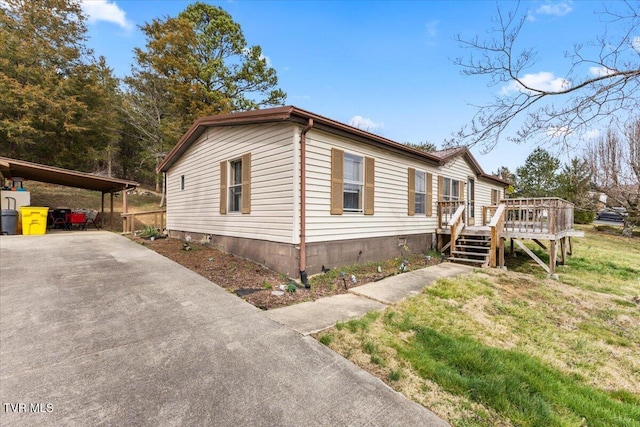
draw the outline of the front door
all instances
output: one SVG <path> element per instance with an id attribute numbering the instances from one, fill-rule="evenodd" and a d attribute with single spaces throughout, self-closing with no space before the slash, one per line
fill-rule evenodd
<path id="1" fill-rule="evenodd" d="M 475 225 L 475 182 L 473 178 L 468 178 L 467 187 L 467 209 L 466 207 L 467 215 L 467 224 L 471 226 Z"/>

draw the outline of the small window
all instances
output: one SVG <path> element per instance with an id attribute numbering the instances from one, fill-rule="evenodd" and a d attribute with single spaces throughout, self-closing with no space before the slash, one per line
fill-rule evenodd
<path id="1" fill-rule="evenodd" d="M 415 214 L 426 214 L 426 193 L 425 172 L 419 171 L 415 171 Z"/>
<path id="2" fill-rule="evenodd" d="M 229 212 L 240 212 L 242 207 L 242 159 L 238 159 L 229 162 L 230 167 L 229 192 Z"/>
<path id="3" fill-rule="evenodd" d="M 343 199 L 343 208 L 345 212 L 363 212 L 363 187 L 364 183 L 363 176 L 363 169 L 364 157 L 346 153 L 344 155 L 344 176 Z"/>
<path id="4" fill-rule="evenodd" d="M 491 204 L 494 205 L 498 205 L 500 200 L 500 191 L 496 189 L 492 189 L 491 192 Z"/>
<path id="5" fill-rule="evenodd" d="M 181 175 L 180 180 L 180 190 L 184 190 L 185 188 L 185 175 Z"/>

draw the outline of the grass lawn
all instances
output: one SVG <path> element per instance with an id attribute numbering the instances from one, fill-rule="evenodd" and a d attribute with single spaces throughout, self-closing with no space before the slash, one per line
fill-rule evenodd
<path id="1" fill-rule="evenodd" d="M 320 341 L 371 372 L 408 397 L 422 404 L 456 426 L 583 426 L 640 426 L 640 240 L 597 232 L 590 226 L 584 228 L 586 237 L 574 240 L 574 254 L 565 266 L 558 267 L 559 281 L 549 280 L 543 270 L 521 252 L 510 264 L 510 272 L 493 269 L 476 270 L 473 274 L 439 281 L 423 293 L 381 313 L 371 313 L 363 318 L 341 324 L 318 335 Z"/>

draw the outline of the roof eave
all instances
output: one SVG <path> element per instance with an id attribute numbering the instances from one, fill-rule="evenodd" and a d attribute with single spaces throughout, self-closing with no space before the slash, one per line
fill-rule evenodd
<path id="1" fill-rule="evenodd" d="M 310 118 L 314 121 L 314 128 L 338 134 L 378 146 L 422 160 L 425 160 L 438 165 L 442 164 L 442 160 L 429 153 L 414 149 L 385 138 L 308 111 L 292 106 L 287 106 L 261 110 L 257 110 L 213 116 L 204 117 L 197 120 L 167 155 L 157 168 L 158 172 L 166 172 L 184 153 L 209 127 L 265 123 L 283 121 L 289 121 L 301 124 L 306 124 Z"/>

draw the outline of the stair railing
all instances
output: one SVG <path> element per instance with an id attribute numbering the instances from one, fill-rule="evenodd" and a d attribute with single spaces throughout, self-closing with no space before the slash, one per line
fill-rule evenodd
<path id="1" fill-rule="evenodd" d="M 457 209 L 447 224 L 451 231 L 450 250 L 451 255 L 456 249 L 455 247 L 456 241 L 465 226 L 465 221 L 464 223 L 465 215 L 464 216 L 465 208 L 465 204 L 460 204 Z"/>
<path id="2" fill-rule="evenodd" d="M 506 209 L 505 204 L 500 204 L 491 218 L 489 225 L 491 236 L 489 266 L 492 267 L 496 267 L 498 263 L 497 255 L 496 255 L 498 248 L 500 252 L 499 254 L 500 266 L 502 267 L 504 263 L 504 245 L 502 241 L 502 234 L 504 230 L 505 215 Z"/>

